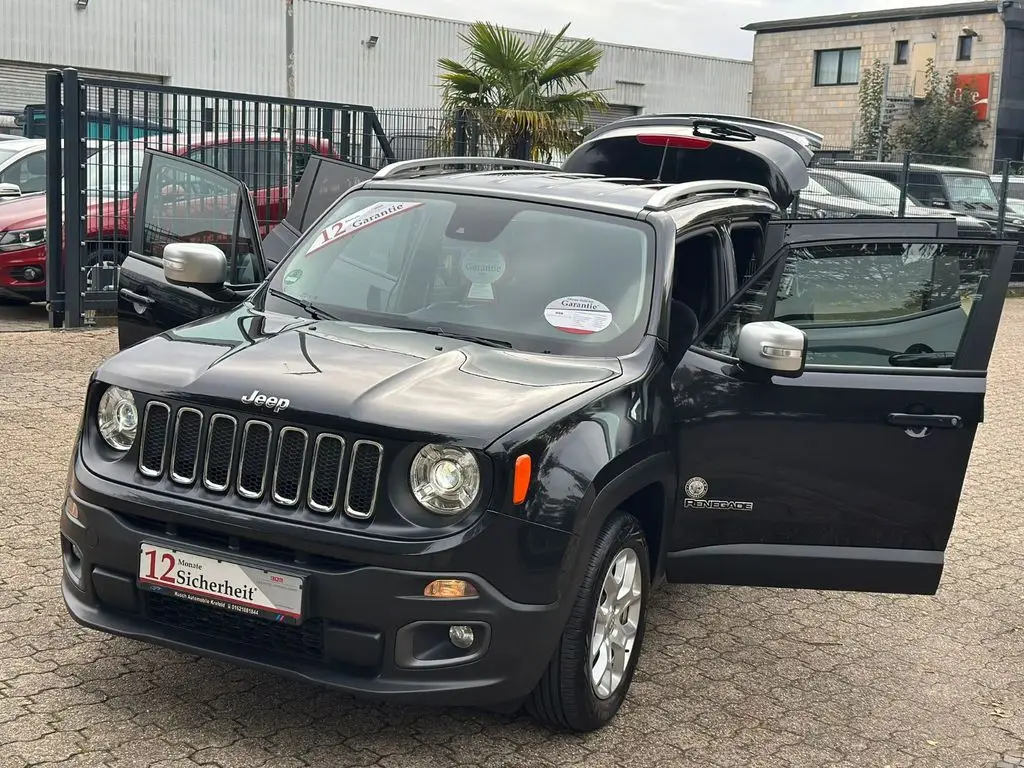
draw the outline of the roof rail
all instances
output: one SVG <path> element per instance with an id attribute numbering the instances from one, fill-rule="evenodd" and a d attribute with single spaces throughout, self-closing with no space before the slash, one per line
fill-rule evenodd
<path id="1" fill-rule="evenodd" d="M 557 166 L 516 159 L 492 157 L 464 157 L 448 157 L 426 158 L 402 161 L 388 164 L 382 168 L 373 176 L 373 180 L 412 176 L 416 175 L 416 171 L 433 169 L 438 170 L 454 166 L 458 167 L 479 166 L 502 167 L 513 169 L 527 169 L 541 171 L 560 171 Z"/>
<path id="2" fill-rule="evenodd" d="M 657 191 L 644 206 L 647 210 L 665 210 L 682 201 L 693 196 L 706 193 L 728 193 L 746 196 L 751 195 L 758 195 L 770 197 L 769 190 L 764 186 L 747 182 L 724 180 L 703 180 L 673 184 Z"/>

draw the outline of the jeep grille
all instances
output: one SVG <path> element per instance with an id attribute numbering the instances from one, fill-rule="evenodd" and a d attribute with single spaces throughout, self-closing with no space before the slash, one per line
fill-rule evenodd
<path id="1" fill-rule="evenodd" d="M 139 472 L 147 478 L 161 479 L 165 476 L 179 486 L 199 486 L 222 495 L 232 493 L 248 501 L 268 500 L 275 505 L 294 508 L 301 505 L 320 515 L 332 515 L 340 510 L 350 517 L 363 520 L 374 515 L 384 450 L 378 442 L 359 439 L 350 444 L 344 436 L 328 432 L 318 432 L 291 425 L 277 428 L 262 419 L 248 419 L 225 413 L 206 414 L 194 407 L 175 407 L 159 401 L 150 401 L 145 408 L 138 464 Z"/>

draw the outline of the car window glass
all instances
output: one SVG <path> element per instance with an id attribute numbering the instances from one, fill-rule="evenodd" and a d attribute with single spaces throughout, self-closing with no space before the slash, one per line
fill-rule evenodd
<path id="1" fill-rule="evenodd" d="M 755 223 L 738 223 L 731 226 L 730 233 L 736 270 L 736 285 L 743 285 L 756 271 L 762 262 L 762 253 L 764 246 L 764 233 L 762 227 Z"/>
<path id="2" fill-rule="evenodd" d="M 947 367 L 958 350 L 972 305 L 977 300 L 982 279 L 989 274 L 996 247 L 977 245 L 874 243 L 808 246 L 790 249 L 785 258 L 773 303 L 769 291 L 776 268 L 762 274 L 697 346 L 733 357 L 740 327 L 755 320 L 778 320 L 804 330 L 808 338 L 808 365 L 881 366 L 913 367 L 910 355 L 938 353 L 948 355 Z"/>
<path id="3" fill-rule="evenodd" d="M 909 177 L 907 192 L 925 205 L 930 205 L 934 202 L 946 202 L 946 194 L 940 177 L 936 174 L 929 174 L 912 172 Z"/>
<path id="4" fill-rule="evenodd" d="M 223 249 L 231 268 L 234 264 L 234 251 L 233 247 L 236 213 L 240 193 L 237 185 L 209 170 L 169 158 L 154 158 L 146 194 L 143 227 L 143 253 L 161 259 L 163 250 L 170 243 L 189 242 L 210 243 Z"/>
<path id="5" fill-rule="evenodd" d="M 259 238 L 254 227 L 252 213 L 247 207 L 243 206 L 239 226 L 235 258 L 232 263 L 229 259 L 228 283 L 235 285 L 253 285 L 261 282 L 265 276 L 261 260 L 259 248 Z"/>
<path id="6" fill-rule="evenodd" d="M 508 200 L 422 193 L 371 193 L 368 189 L 348 196 L 298 243 L 278 274 L 283 290 L 343 317 L 346 312 L 376 313 L 432 325 L 471 328 L 483 335 L 524 337 L 527 346 L 578 345 L 599 347 L 630 331 L 638 342 L 649 310 L 652 276 L 653 241 L 647 225 L 630 219 L 582 213 L 561 208 Z"/>
<path id="7" fill-rule="evenodd" d="M 31 194 L 45 191 L 46 181 L 46 166 L 45 153 L 38 152 L 14 162 L 0 173 L 0 183 L 9 183 L 16 184 L 20 187 L 22 194 Z"/>

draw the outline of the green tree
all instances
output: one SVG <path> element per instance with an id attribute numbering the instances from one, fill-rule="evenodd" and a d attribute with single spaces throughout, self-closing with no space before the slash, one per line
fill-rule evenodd
<path id="1" fill-rule="evenodd" d="M 959 160 L 966 161 L 973 150 L 984 145 L 981 127 L 974 110 L 975 91 L 969 88 L 959 89 L 957 82 L 957 73 L 951 70 L 944 73 L 937 70 L 933 61 L 929 60 L 926 71 L 926 94 L 924 99 L 913 106 L 906 120 L 892 128 L 892 142 L 901 151 L 914 153 L 919 161 L 924 160 L 919 156 L 935 156 L 941 162 L 950 163 Z"/>
<path id="2" fill-rule="evenodd" d="M 593 39 L 566 40 L 567 24 L 555 35 L 543 30 L 531 44 L 510 29 L 484 22 L 476 22 L 460 37 L 469 49 L 464 64 L 445 57 L 439 60 L 443 105 L 448 113 L 469 116 L 477 134 L 495 144 L 498 157 L 541 158 L 555 151 L 570 151 L 577 142 L 589 107 L 606 110 L 607 103 L 601 92 L 588 88 L 587 79 L 596 70 L 603 53 Z"/>
<path id="3" fill-rule="evenodd" d="M 859 90 L 859 129 L 856 148 L 860 156 L 875 159 L 880 148 L 884 150 L 888 144 L 890 124 L 887 115 L 883 115 L 883 106 L 885 99 L 886 77 L 887 64 L 877 59 L 862 72 Z"/>

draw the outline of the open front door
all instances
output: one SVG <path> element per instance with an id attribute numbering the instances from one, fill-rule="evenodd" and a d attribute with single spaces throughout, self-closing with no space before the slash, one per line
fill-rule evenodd
<path id="1" fill-rule="evenodd" d="M 142 169 L 130 252 L 120 269 L 118 303 L 119 346 L 122 350 L 150 336 L 194 320 L 230 309 L 240 303 L 263 281 L 267 272 L 258 237 L 252 200 L 245 185 L 228 175 L 208 166 L 173 155 L 146 149 Z M 213 244 L 224 251 L 228 266 L 228 283 L 206 290 L 172 284 L 164 278 L 162 253 L 167 244 L 185 242 Z"/>
<path id="2" fill-rule="evenodd" d="M 668 579 L 681 582 L 927 594 L 936 592 L 977 427 L 982 420 L 986 373 L 1008 284 L 1014 246 L 1004 241 L 924 238 L 870 239 L 850 237 L 801 242 L 783 247 L 712 322 L 673 373 L 674 418 L 680 489 L 669 544 Z M 738 361 L 740 329 L 751 322 L 775 320 L 800 329 L 807 336 L 803 372 L 790 379 Z M 759 352 L 767 357 L 775 350 L 761 345 Z"/>

